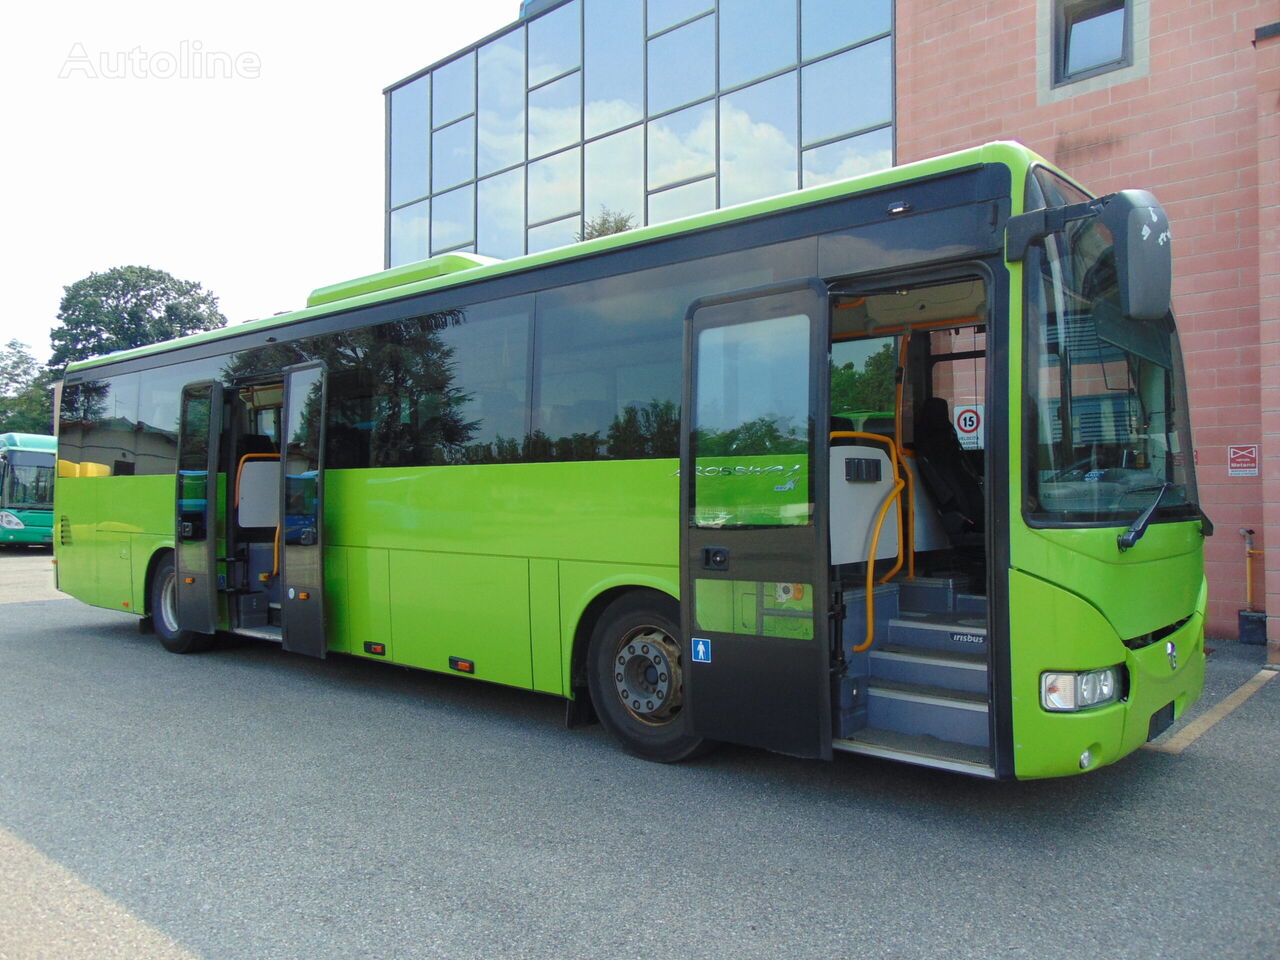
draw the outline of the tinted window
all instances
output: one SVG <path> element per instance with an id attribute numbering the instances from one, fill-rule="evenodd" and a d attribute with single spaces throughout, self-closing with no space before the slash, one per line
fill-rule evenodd
<path id="1" fill-rule="evenodd" d="M 528 364 L 528 312 L 522 300 L 445 311 L 324 337 L 317 352 L 330 371 L 327 464 L 335 468 L 413 466 L 517 459 L 525 431 Z"/>
<path id="2" fill-rule="evenodd" d="M 475 118 L 468 118 L 436 132 L 434 136 L 432 163 L 433 190 L 437 192 L 470 180 L 475 176 Z"/>
<path id="3" fill-rule="evenodd" d="M 141 475 L 173 475 L 176 466 L 180 392 L 185 384 L 217 378 L 222 361 L 215 358 L 148 370 L 140 375 L 136 439 L 136 472 Z"/>
<path id="4" fill-rule="evenodd" d="M 602 209 L 633 216 L 633 225 L 638 226 L 643 222 L 644 204 L 644 167 L 643 128 L 638 126 L 585 145 L 585 213 L 589 219 L 600 215 Z"/>
<path id="5" fill-rule="evenodd" d="M 580 66 L 580 15 L 578 2 L 571 2 L 546 15 L 531 21 L 529 25 L 529 85 L 534 86 Z"/>
<path id="6" fill-rule="evenodd" d="M 590 137 L 640 120 L 643 115 L 643 73 L 644 43 L 642 25 L 642 0 L 587 0 L 585 11 L 584 75 L 586 136 Z"/>
<path id="7" fill-rule="evenodd" d="M 432 124 L 437 128 L 474 111 L 475 101 L 475 53 L 468 54 L 436 70 L 432 76 Z"/>
<path id="8" fill-rule="evenodd" d="M 517 30 L 480 48 L 478 63 L 478 167 L 481 176 L 520 163 L 525 159 L 525 58 L 523 30 Z"/>
<path id="9" fill-rule="evenodd" d="M 828 144 L 805 151 L 803 155 L 803 186 L 807 188 L 892 167 L 893 145 L 893 128 L 885 128 L 869 133 Z"/>
<path id="10" fill-rule="evenodd" d="M 581 106 L 581 82 L 579 74 L 574 73 L 529 93 L 529 156 L 540 156 L 577 142 L 580 138 Z"/>
<path id="11" fill-rule="evenodd" d="M 892 100 L 891 41 L 886 38 L 802 69 L 802 96 L 803 140 L 807 145 L 888 122 L 892 120 Z M 857 89 L 858 96 L 848 96 L 850 89 Z"/>
<path id="12" fill-rule="evenodd" d="M 712 0 L 648 0 L 648 28 L 650 35 L 710 9 L 714 6 Z"/>
<path id="13" fill-rule="evenodd" d="M 391 212 L 389 225 L 390 235 L 390 266 L 396 266 L 424 259 L 428 256 L 428 236 L 430 201 L 424 200 Z"/>
<path id="14" fill-rule="evenodd" d="M 470 185 L 436 196 L 432 201 L 432 226 L 431 243 L 433 252 L 454 248 L 474 240 L 473 209 L 474 187 Z"/>
<path id="15" fill-rule="evenodd" d="M 720 205 L 725 206 L 796 190 L 798 186 L 797 157 L 797 101 L 796 74 L 792 72 L 768 81 L 745 88 L 722 98 L 720 110 L 721 152 L 721 188 Z"/>
<path id="16" fill-rule="evenodd" d="M 709 103 L 687 109 L 650 122 L 648 151 L 649 185 L 651 189 L 715 173 L 715 107 Z"/>
<path id="17" fill-rule="evenodd" d="M 715 91 L 715 17 L 706 17 L 670 33 L 649 41 L 648 87 L 649 111 L 651 115 L 712 95 Z"/>
<path id="18" fill-rule="evenodd" d="M 134 459 L 138 393 L 138 374 L 129 374 L 120 377 L 82 383 L 64 390 L 60 413 L 61 459 L 82 464 L 79 476 L 106 476 L 116 473 L 132 473 L 131 465 Z"/>
<path id="19" fill-rule="evenodd" d="M 580 148 L 576 148 L 531 164 L 528 168 L 529 186 L 529 196 L 528 215 L 530 224 L 536 224 L 579 211 L 580 204 Z"/>
<path id="20" fill-rule="evenodd" d="M 479 182 L 477 201 L 477 250 L 479 254 L 506 259 L 524 254 L 523 238 L 525 218 L 524 171 L 522 167 Z"/>
<path id="21" fill-rule="evenodd" d="M 796 0 L 780 0 L 764 5 L 755 0 L 720 0 L 720 85 L 723 90 L 796 64 L 797 51 L 796 38 Z"/>
<path id="22" fill-rule="evenodd" d="M 429 189 L 429 103 L 430 77 L 425 76 L 390 93 L 390 124 L 391 168 L 390 203 L 394 206 L 425 196 Z"/>
<path id="23" fill-rule="evenodd" d="M 647 270 L 630 275 L 588 282 L 538 296 L 534 420 L 526 454 L 529 459 L 621 459 L 677 456 L 684 316 L 695 298 L 812 274 L 814 263 L 814 241 L 799 241 L 770 247 Z"/>
<path id="24" fill-rule="evenodd" d="M 801 0 L 802 16 L 802 57 L 807 60 L 889 31 L 892 25 L 892 6 L 890 0 Z"/>

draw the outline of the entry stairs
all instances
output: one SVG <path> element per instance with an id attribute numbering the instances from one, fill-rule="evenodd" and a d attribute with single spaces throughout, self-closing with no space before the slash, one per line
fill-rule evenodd
<path id="1" fill-rule="evenodd" d="M 995 776 L 991 753 L 989 661 L 986 598 L 967 591 L 967 578 L 919 578 L 874 588 L 874 640 L 869 650 L 856 654 L 851 650 L 866 638 L 865 589 L 845 590 L 846 617 L 843 630 L 847 672 L 840 684 L 835 749 L 983 776 Z"/>

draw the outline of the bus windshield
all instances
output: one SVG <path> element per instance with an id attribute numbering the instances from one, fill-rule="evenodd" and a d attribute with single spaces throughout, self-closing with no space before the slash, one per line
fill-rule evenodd
<path id="1" fill-rule="evenodd" d="M 54 458 L 53 454 L 12 451 L 8 455 L 9 465 L 8 478 L 4 492 L 6 505 L 11 507 L 52 508 L 54 475 Z"/>
<path id="2" fill-rule="evenodd" d="M 1184 373 L 1172 316 L 1156 321 L 1133 320 L 1122 315 L 1111 234 L 1096 218 L 1071 222 L 1028 257 L 1025 492 L 1028 518 L 1042 525 L 1127 523 L 1150 506 L 1163 489 L 1155 521 L 1198 517 Z"/>

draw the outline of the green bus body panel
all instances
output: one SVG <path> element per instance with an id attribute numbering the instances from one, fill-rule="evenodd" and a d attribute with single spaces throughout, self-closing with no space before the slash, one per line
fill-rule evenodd
<path id="1" fill-rule="evenodd" d="M 325 578 L 328 649 L 428 669 L 448 672 L 450 656 L 475 661 L 475 678 L 562 695 L 570 693 L 571 652 L 578 622 L 592 601 L 608 590 L 641 586 L 678 596 L 677 530 L 669 512 L 678 495 L 675 459 L 327 471 Z M 144 613 L 147 571 L 156 551 L 173 547 L 173 480 L 172 476 L 61 478 L 55 488 L 56 512 L 70 519 L 67 542 L 56 545 L 60 588 L 87 603 Z M 365 642 L 386 644 L 385 658 L 364 653 Z M 225 477 L 219 476 L 219 489 L 225 497 Z"/>
<path id="2" fill-rule="evenodd" d="M 1018 639 L 1010 650 L 1015 770 L 1020 779 L 1080 774 L 1079 758 L 1086 749 L 1095 757 L 1089 769 L 1109 764 L 1140 747 L 1147 740 L 1151 716 L 1171 702 L 1176 718 L 1198 699 L 1205 679 L 1204 618 L 1206 594 L 1202 580 L 1189 622 L 1171 636 L 1138 650 L 1128 650 L 1104 615 L 1081 597 L 1018 570 L 1010 573 L 1011 635 Z M 1086 670 L 1122 664 L 1128 671 L 1129 689 L 1126 701 L 1074 713 L 1050 713 L 1040 705 L 1040 674 L 1048 669 Z M 1165 643 L 1175 643 L 1178 653 L 1178 667 L 1171 667 Z"/>
<path id="3" fill-rule="evenodd" d="M 1113 631 L 1126 640 L 1166 627 L 1193 613 L 1204 576 L 1203 541 L 1198 522 L 1154 523 L 1135 547 L 1123 553 L 1116 546 L 1116 537 L 1124 528 L 1028 530 L 1019 540 L 1013 566 L 1037 578 L 1053 582 L 1104 611 Z"/>

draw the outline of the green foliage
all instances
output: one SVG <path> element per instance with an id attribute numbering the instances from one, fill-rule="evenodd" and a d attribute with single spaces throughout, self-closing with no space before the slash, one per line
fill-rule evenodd
<path id="1" fill-rule="evenodd" d="M 679 406 L 671 401 L 661 401 L 654 399 L 644 406 L 632 404 L 627 406 L 621 415 L 615 418 L 608 431 L 607 446 L 609 456 L 619 459 L 679 456 Z"/>
<path id="2" fill-rule="evenodd" d="M 57 317 L 62 324 L 51 332 L 52 357 L 49 366 L 61 371 L 68 363 L 117 351 L 164 341 L 195 332 L 223 327 L 227 319 L 218 311 L 217 298 L 196 282 L 176 279 L 166 272 L 148 267 L 124 266 L 93 274 L 66 287 Z"/>
<path id="3" fill-rule="evenodd" d="M 577 238 L 580 242 L 627 231 L 637 226 L 634 215 L 620 211 L 615 211 L 602 206 L 598 215 L 585 221 L 583 231 Z"/>
<path id="4" fill-rule="evenodd" d="M 709 428 L 699 428 L 696 438 L 696 454 L 698 458 L 713 457 L 746 456 L 773 454 L 803 454 L 807 451 L 808 439 L 804 426 L 793 423 L 789 417 L 778 418 L 764 416 L 730 429 L 721 431 Z"/>
<path id="5" fill-rule="evenodd" d="M 896 362 L 892 342 L 886 344 L 877 352 L 868 357 L 862 369 L 858 369 L 852 362 L 837 366 L 833 363 L 831 369 L 831 412 L 836 415 L 859 411 L 882 411 L 895 409 L 895 378 Z"/>
<path id="6" fill-rule="evenodd" d="M 53 433 L 51 393 L 52 375 L 41 368 L 24 343 L 14 339 L 0 348 L 0 432 L 19 432 L 41 434 Z"/>

